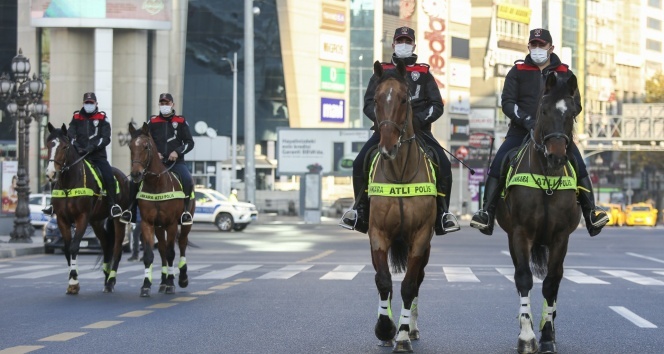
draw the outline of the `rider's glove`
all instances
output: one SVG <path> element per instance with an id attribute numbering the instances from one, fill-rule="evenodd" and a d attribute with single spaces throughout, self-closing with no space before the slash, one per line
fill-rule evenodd
<path id="1" fill-rule="evenodd" d="M 536 123 L 536 119 L 532 118 L 531 116 L 527 116 L 523 121 L 523 125 L 529 132 L 533 129 L 535 128 Z"/>
<path id="2" fill-rule="evenodd" d="M 90 146 L 88 146 L 84 149 L 84 153 L 91 153 L 96 150 L 96 147 L 94 146 L 88 145 Z"/>

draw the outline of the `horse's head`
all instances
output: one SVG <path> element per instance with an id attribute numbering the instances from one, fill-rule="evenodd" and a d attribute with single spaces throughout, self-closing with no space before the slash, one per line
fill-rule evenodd
<path id="1" fill-rule="evenodd" d="M 133 123 L 129 123 L 129 128 L 128 130 L 131 136 L 131 140 L 129 144 L 131 160 L 131 167 L 130 176 L 133 182 L 138 183 L 142 181 L 149 168 L 153 162 L 154 158 L 158 152 L 156 151 L 156 147 L 150 134 L 148 124 L 144 123 L 141 129 L 136 129 Z"/>
<path id="2" fill-rule="evenodd" d="M 412 122 L 412 111 L 410 105 L 410 97 L 407 82 L 405 78 L 406 72 L 405 64 L 401 61 L 397 62 L 396 70 L 388 70 L 384 71 L 380 61 L 374 62 L 374 73 L 378 80 L 374 98 L 377 129 L 380 134 L 379 150 L 383 157 L 388 160 L 394 159 L 397 155 L 398 149 L 404 141 L 406 134 L 413 136 L 410 139 L 414 138 Z"/>
<path id="3" fill-rule="evenodd" d="M 67 164 L 72 162 L 68 159 L 76 159 L 80 157 L 75 148 L 69 149 L 73 146 L 67 135 L 67 128 L 64 122 L 60 129 L 55 128 L 49 121 L 47 128 L 49 133 L 45 139 L 45 145 L 48 149 L 48 156 L 49 158 L 45 173 L 50 182 L 57 182 L 60 174 L 68 168 Z"/>
<path id="4" fill-rule="evenodd" d="M 568 162 L 567 153 L 567 147 L 573 138 L 574 120 L 577 114 L 574 96 L 578 88 L 576 76 L 572 75 L 568 80 L 560 79 L 554 72 L 550 72 L 546 78 L 545 83 L 545 88 L 539 104 L 537 115 L 537 121 L 534 131 L 533 140 L 537 150 L 543 153 L 547 161 L 547 167 L 552 170 L 556 170 L 564 166 Z"/>

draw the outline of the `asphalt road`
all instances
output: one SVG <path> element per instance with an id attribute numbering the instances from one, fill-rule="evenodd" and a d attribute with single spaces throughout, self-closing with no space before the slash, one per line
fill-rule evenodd
<path id="1" fill-rule="evenodd" d="M 190 239 L 195 246 L 188 250 L 190 285 L 172 295 L 157 294 L 155 284 L 151 298 L 139 298 L 143 269 L 142 263 L 122 261 L 115 294 L 102 294 L 101 271 L 91 269 L 97 258 L 93 253 L 80 256 L 81 294 L 67 297 L 67 266 L 62 254 L 30 256 L 0 260 L 0 353 L 57 353 L 157 353 L 391 353 L 391 348 L 378 347 L 373 333 L 378 299 L 366 236 L 329 225 L 253 225 L 243 232 L 221 233 L 211 226 L 197 226 Z M 664 346 L 664 275 L 663 228 L 608 228 L 593 239 L 580 229 L 572 235 L 565 265 L 567 278 L 561 283 L 556 326 L 559 353 L 661 353 Z M 503 231 L 489 238 L 466 226 L 461 232 L 434 239 L 432 255 L 419 296 L 421 340 L 413 342 L 415 353 L 515 353 L 518 331 L 517 317 L 519 302 L 511 276 L 512 268 Z M 539 323 L 542 301 L 540 284 L 535 284 L 532 295 L 534 322 Z M 396 274 L 394 308 L 396 320 L 400 311 L 399 278 Z"/>

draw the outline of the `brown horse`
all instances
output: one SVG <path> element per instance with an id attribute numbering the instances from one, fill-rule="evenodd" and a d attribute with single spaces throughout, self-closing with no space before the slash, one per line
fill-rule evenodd
<path id="1" fill-rule="evenodd" d="M 67 135 L 67 128 L 65 124 L 59 129 L 48 123 L 49 135 L 45 138 L 45 143 L 48 148 L 49 161 L 45 172 L 47 177 L 53 184 L 52 203 L 54 212 L 57 216 L 58 227 L 62 235 L 64 242 L 63 250 L 69 266 L 69 284 L 66 294 L 78 294 L 80 287 L 78 279 L 77 260 L 81 240 L 89 223 L 99 240 L 103 252 L 104 292 L 113 292 L 116 281 L 116 275 L 122 252 L 122 244 L 125 228 L 118 218 L 110 219 L 110 208 L 106 200 L 105 194 L 102 194 L 90 165 L 76 151 Z M 116 201 L 122 208 L 126 208 L 129 203 L 127 196 L 128 190 L 127 177 L 120 170 L 113 168 L 114 177 L 119 183 L 120 190 Z M 76 231 L 72 238 L 71 227 L 74 223 Z"/>
<path id="2" fill-rule="evenodd" d="M 518 353 L 537 353 L 538 347 L 530 307 L 530 294 L 533 284 L 533 271 L 540 279 L 544 276 L 542 292 L 544 298 L 543 317 L 539 326 L 541 333 L 539 345 L 541 353 L 556 353 L 554 322 L 559 285 L 563 276 L 563 262 L 567 251 L 569 235 L 577 228 L 581 214 L 576 195 L 576 182 L 573 178 L 574 173 L 568 169 L 567 146 L 572 141 L 575 113 L 574 95 L 577 89 L 576 77 L 572 76 L 566 81 L 557 78 L 552 72 L 546 79 L 543 94 L 540 99 L 535 128 L 515 172 L 518 176 L 509 180 L 522 182 L 532 180 L 535 188 L 517 184 L 508 188 L 506 197 L 497 204 L 497 220 L 502 229 L 508 234 L 509 248 L 515 270 L 514 281 L 520 297 Z"/>
<path id="3" fill-rule="evenodd" d="M 383 345 L 392 345 L 396 339 L 394 352 L 412 352 L 411 340 L 419 339 L 417 303 L 419 288 L 424 278 L 424 269 L 428 262 L 436 214 L 436 188 L 431 176 L 430 163 L 415 135 L 408 86 L 405 78 L 406 68 L 400 61 L 395 70 L 384 70 L 377 60 L 374 65 L 374 75 L 378 78 L 375 99 L 377 130 L 380 134 L 379 153 L 374 164 L 369 186 L 370 204 L 369 227 L 368 233 L 371 247 L 372 262 L 376 272 L 375 281 L 380 296 L 378 318 L 374 332 Z M 394 272 L 407 271 L 401 285 L 402 306 L 398 328 L 398 333 L 392 318 L 391 303 L 393 291 L 391 275 L 388 263 L 388 252 Z M 407 192 L 416 190 L 420 193 L 413 194 Z"/>
<path id="4" fill-rule="evenodd" d="M 131 155 L 131 170 L 130 175 L 133 182 L 143 184 L 137 198 L 142 220 L 141 225 L 144 244 L 144 262 L 146 273 L 141 291 L 141 297 L 149 297 L 152 283 L 152 272 L 154 237 L 151 235 L 156 235 L 158 242 L 158 247 L 162 262 L 161 283 L 159 291 L 168 294 L 175 294 L 174 275 L 175 243 L 177 238 L 180 253 L 178 286 L 185 288 L 188 284 L 186 257 L 186 248 L 191 225 L 183 225 L 178 236 L 178 223 L 184 208 L 184 195 L 181 184 L 175 175 L 166 168 L 159 157 L 157 146 L 151 136 L 146 122 L 138 131 L 131 122 L 128 127 L 132 138 L 129 144 Z M 190 212 L 193 216 L 196 201 L 192 198 L 190 205 Z"/>

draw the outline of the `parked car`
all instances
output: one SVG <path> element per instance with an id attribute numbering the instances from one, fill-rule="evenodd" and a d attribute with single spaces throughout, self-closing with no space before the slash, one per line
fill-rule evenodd
<path id="1" fill-rule="evenodd" d="M 344 214 L 343 213 L 353 207 L 354 203 L 354 198 L 350 197 L 346 197 L 342 198 L 338 198 L 331 206 L 331 210 L 335 213 L 334 217 L 340 217 Z"/>
<path id="2" fill-rule="evenodd" d="M 194 222 L 210 223 L 214 223 L 220 231 L 226 232 L 231 230 L 240 231 L 244 230 L 251 222 L 257 220 L 258 214 L 256 206 L 254 204 L 242 202 L 230 202 L 227 197 L 215 190 L 207 188 L 196 187 L 195 191 L 196 207 L 194 215 Z"/>
<path id="3" fill-rule="evenodd" d="M 649 204 L 645 203 L 635 203 L 627 206 L 625 212 L 625 221 L 626 225 L 631 226 L 641 225 L 646 226 L 655 226 L 657 222 L 657 217 L 658 211 Z"/>
<path id="4" fill-rule="evenodd" d="M 605 203 L 600 203 L 597 205 L 605 209 L 609 217 L 609 221 L 607 225 L 619 226 L 623 226 L 625 223 L 625 213 L 622 207 L 623 206 L 619 204 Z"/>
<path id="5" fill-rule="evenodd" d="M 42 232 L 44 243 L 44 252 L 48 254 L 53 254 L 56 249 L 62 250 L 64 243 L 61 232 L 58 227 L 57 221 L 57 217 L 54 215 L 43 228 Z M 80 243 L 80 250 L 88 250 L 97 252 L 101 252 L 101 245 L 92 228 L 89 224 Z M 131 252 L 129 238 L 126 231 L 122 245 L 124 253 Z M 72 236 L 76 229 L 72 224 Z"/>
<path id="6" fill-rule="evenodd" d="M 36 227 L 42 227 L 48 223 L 51 218 L 50 216 L 43 214 L 42 210 L 51 203 L 51 194 L 41 194 L 30 194 L 29 201 L 30 220 L 32 225 Z"/>

